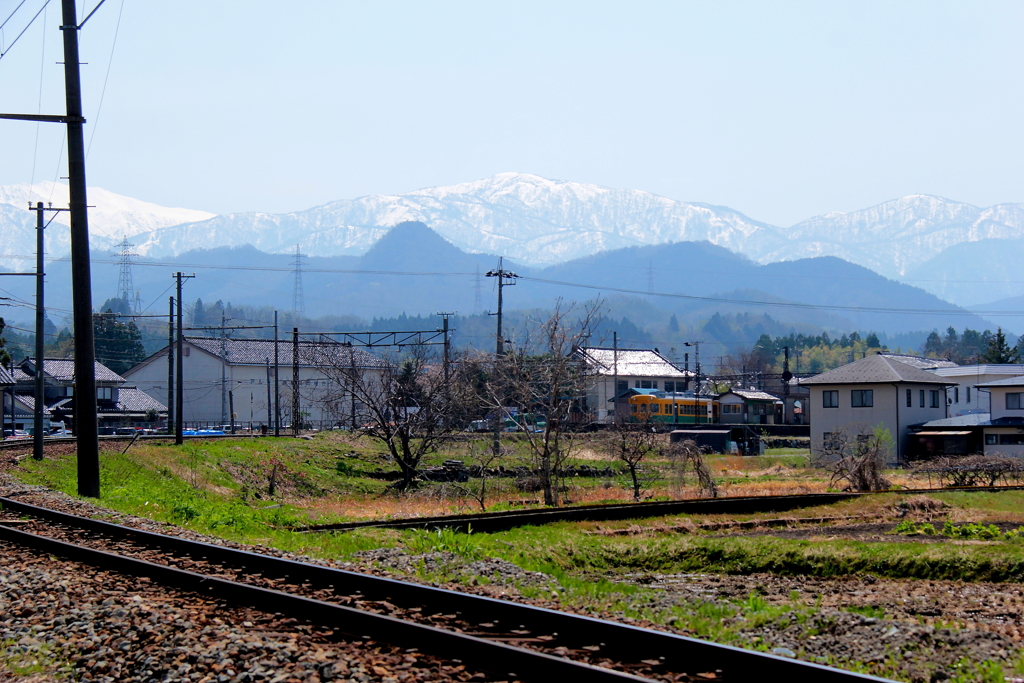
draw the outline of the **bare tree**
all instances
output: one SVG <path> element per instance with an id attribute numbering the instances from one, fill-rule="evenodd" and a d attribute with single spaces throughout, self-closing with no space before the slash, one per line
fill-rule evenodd
<path id="1" fill-rule="evenodd" d="M 828 467 L 831 471 L 830 486 L 839 486 L 844 484 L 843 489 L 858 491 L 880 491 L 890 487 L 890 483 L 882 474 L 885 464 L 893 449 L 893 439 L 888 430 L 881 426 L 868 430 L 862 426 L 841 431 L 829 433 L 815 454 L 814 463 Z"/>
<path id="2" fill-rule="evenodd" d="M 420 464 L 425 456 L 437 450 L 450 439 L 453 432 L 458 431 L 477 404 L 478 399 L 471 386 L 463 377 L 467 366 L 461 357 L 452 359 L 446 372 L 439 358 L 424 346 L 412 346 L 404 356 L 394 356 L 373 373 L 367 373 L 345 361 L 345 353 L 324 347 L 318 359 L 320 368 L 333 381 L 334 389 L 325 394 L 323 401 L 343 418 L 348 411 L 357 413 L 362 432 L 384 445 L 392 462 L 398 467 L 401 477 L 396 487 L 403 491 L 411 488 L 417 480 Z"/>
<path id="3" fill-rule="evenodd" d="M 545 503 L 556 507 L 559 503 L 558 471 L 574 450 L 576 436 L 568 430 L 575 416 L 581 416 L 590 372 L 576 350 L 586 342 L 598 321 L 601 304 L 597 302 L 585 304 L 577 311 L 575 305 L 564 305 L 560 299 L 547 320 L 532 322 L 520 337 L 526 341 L 522 347 L 496 358 L 486 393 L 492 410 L 503 423 L 506 416 L 516 418 L 511 408 L 519 411 L 518 422 L 537 468 Z"/>
<path id="4" fill-rule="evenodd" d="M 600 440 L 603 449 L 625 464 L 630 475 L 634 500 L 640 501 L 643 494 L 656 476 L 644 463 L 650 459 L 662 456 L 666 451 L 664 437 L 656 432 L 651 425 L 620 422 L 601 435 Z"/>
<path id="5" fill-rule="evenodd" d="M 682 482 L 687 478 L 688 472 L 692 471 L 696 479 L 699 496 L 703 498 L 717 498 L 719 491 L 710 469 L 705 462 L 703 450 L 692 440 L 683 440 L 670 445 L 668 452 L 669 456 L 674 462 L 678 477 Z"/>

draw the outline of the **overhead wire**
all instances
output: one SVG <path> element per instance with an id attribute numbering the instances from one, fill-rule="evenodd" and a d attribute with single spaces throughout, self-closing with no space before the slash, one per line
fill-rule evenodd
<path id="1" fill-rule="evenodd" d="M 18 41 L 31 26 L 50 2 L 50 0 L 45 0 L 44 4 L 17 36 L 4 51 L 0 52 L 0 59 L 2 59 L 14 46 Z M 9 21 L 10 17 L 6 20 Z M 17 11 L 17 7 L 15 11 Z"/>

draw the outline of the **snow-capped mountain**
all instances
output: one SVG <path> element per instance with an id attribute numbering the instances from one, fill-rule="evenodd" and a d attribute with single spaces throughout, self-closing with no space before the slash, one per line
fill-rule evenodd
<path id="1" fill-rule="evenodd" d="M 321 255 L 357 255 L 365 252 L 387 229 L 404 221 L 422 221 L 464 251 L 502 254 L 524 262 L 551 264 L 616 248 L 672 242 L 705 240 L 736 251 L 769 250 L 784 244 L 772 227 L 752 220 L 728 208 L 671 200 L 643 191 L 611 189 L 594 185 L 552 180 L 522 173 L 502 173 L 487 179 L 450 186 L 424 189 L 402 195 L 376 195 L 330 203 L 304 211 L 281 215 L 251 213 L 220 216 L 212 220 L 154 231 L 140 246 L 141 252 L 154 256 L 177 253 L 195 245 L 198 236 L 217 245 L 239 246 L 248 243 L 268 252 L 290 251 L 299 243 L 304 251 Z"/>
<path id="2" fill-rule="evenodd" d="M 111 249 L 126 237 L 132 238 L 164 227 L 211 218 L 216 214 L 190 209 L 170 208 L 113 193 L 100 188 L 89 187 L 88 192 L 90 238 L 93 249 Z M 58 207 L 67 207 L 69 200 L 69 189 L 65 183 L 42 182 L 32 185 L 25 183 L 0 187 L 0 223 L 3 227 L 4 238 L 0 243 L 0 258 L 11 268 L 25 270 L 34 267 L 36 213 L 27 210 L 30 205 L 40 201 Z M 69 213 L 59 212 L 46 232 L 47 252 L 52 256 L 65 255 L 70 249 L 69 222 Z"/>
<path id="3" fill-rule="evenodd" d="M 376 195 L 337 201 L 289 214 L 242 213 L 217 216 L 185 209 L 170 209 L 90 188 L 90 222 L 94 247 L 110 249 L 128 235 L 140 254 L 161 259 L 191 250 L 250 244 L 263 252 L 284 253 L 299 247 L 305 253 L 326 256 L 363 255 L 388 229 L 404 221 L 422 221 L 463 251 L 504 255 L 527 264 L 549 265 L 617 248 L 703 240 L 764 263 L 818 256 L 835 256 L 897 279 L 911 277 L 923 288 L 943 295 L 942 273 L 921 277 L 922 266 L 945 252 L 950 259 L 960 246 L 988 240 L 1024 240 L 1024 204 L 1001 204 L 986 209 L 929 195 L 911 195 L 851 213 L 828 213 L 785 228 L 759 222 L 727 207 L 679 201 L 636 190 L 612 189 L 595 185 L 547 179 L 525 173 L 502 173 L 483 180 L 420 190 L 400 195 Z M 66 186 L 43 183 L 30 187 L 24 185 L 0 187 L 0 221 L 8 238 L 0 246 L 0 258 L 12 267 L 20 267 L 3 256 L 32 254 L 34 216 L 24 209 L 30 199 L 66 203 Z M 67 252 L 67 232 L 49 229 L 48 250 L 53 255 Z M 960 262 L 960 273 L 980 269 L 987 263 Z M 986 300 L 984 291 L 972 293 L 972 301 Z M 998 295 L 1016 295 L 1014 286 Z"/>

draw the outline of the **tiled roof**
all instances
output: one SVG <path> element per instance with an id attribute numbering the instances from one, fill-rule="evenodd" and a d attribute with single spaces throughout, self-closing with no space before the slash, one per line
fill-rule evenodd
<path id="1" fill-rule="evenodd" d="M 694 373 L 683 371 L 658 352 L 654 350 L 620 349 L 616 350 L 607 348 L 590 347 L 577 350 L 597 374 L 605 376 L 616 375 L 615 366 L 617 361 L 617 375 L 625 377 L 665 377 L 682 379 L 692 377 Z"/>
<path id="2" fill-rule="evenodd" d="M 948 360 L 924 357 L 905 354 L 899 354 L 885 353 L 880 355 L 921 370 L 933 370 L 949 368 L 958 368 L 958 364 Z"/>
<path id="3" fill-rule="evenodd" d="M 6 369 L 0 366 L 0 385 L 9 386 L 15 384 L 15 380 L 12 374 Z"/>
<path id="4" fill-rule="evenodd" d="M 910 383 L 951 385 L 956 383 L 947 381 L 933 373 L 912 366 L 881 354 L 864 357 L 854 362 L 801 381 L 802 385 L 859 384 Z"/>
<path id="5" fill-rule="evenodd" d="M 115 410 L 100 410 L 100 412 L 106 413 L 115 412 L 144 413 L 151 409 L 160 412 L 167 412 L 167 407 L 147 394 L 132 385 L 131 387 L 121 387 L 118 391 L 118 402 Z"/>
<path id="6" fill-rule="evenodd" d="M 299 361 L 301 366 L 321 366 L 332 361 L 348 366 L 354 361 L 356 367 L 363 368 L 386 367 L 386 362 L 378 357 L 359 348 L 330 344 L 323 344 L 300 341 L 299 352 Z M 273 363 L 274 357 L 274 339 L 229 339 L 223 341 L 228 364 L 239 365 L 264 365 L 268 359 Z M 185 337 L 188 343 L 218 357 L 221 355 L 222 343 L 221 338 L 195 337 Z M 292 366 L 292 351 L 293 345 L 291 340 L 278 340 L 278 358 L 281 366 Z"/>
<path id="7" fill-rule="evenodd" d="M 46 375 L 56 381 L 74 382 L 74 366 L 75 362 L 73 358 L 44 358 L 43 370 Z M 98 362 L 95 362 L 95 377 L 97 382 L 114 383 L 125 383 L 125 379 Z M 19 382 L 34 378 L 20 367 L 16 369 L 25 377 L 18 376 Z M 33 363 L 33 358 L 26 358 L 20 363 L 24 365 Z"/>

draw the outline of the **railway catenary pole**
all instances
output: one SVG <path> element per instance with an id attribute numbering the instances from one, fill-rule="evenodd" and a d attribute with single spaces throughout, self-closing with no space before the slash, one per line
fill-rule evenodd
<path id="1" fill-rule="evenodd" d="M 37 216 L 36 272 L 35 349 L 35 398 L 34 403 L 33 458 L 42 461 L 44 452 L 43 437 L 43 422 L 45 405 L 44 358 L 44 328 L 45 318 L 44 295 L 44 207 L 43 202 L 37 202 L 35 209 Z"/>
<path id="2" fill-rule="evenodd" d="M 175 312 L 175 299 L 173 295 L 169 299 L 168 340 L 168 374 L 167 397 L 167 432 L 169 435 L 175 424 L 174 415 L 175 360 L 174 358 Z"/>
<path id="3" fill-rule="evenodd" d="M 266 395 L 267 403 L 267 428 L 269 430 L 272 419 L 272 405 L 271 374 L 271 369 L 269 355 L 266 358 L 266 375 L 267 385 L 266 389 L 267 397 Z"/>
<path id="4" fill-rule="evenodd" d="M 300 423 L 301 417 L 299 401 L 300 401 L 299 386 L 300 377 L 299 358 L 299 332 L 297 326 L 293 330 L 292 355 L 292 431 L 294 436 L 298 436 L 300 432 Z"/>
<path id="5" fill-rule="evenodd" d="M 279 375 L 280 370 L 279 357 L 278 320 L 278 311 L 275 310 L 274 315 L 274 433 L 275 437 L 280 436 L 280 406 Z"/>
<path id="6" fill-rule="evenodd" d="M 183 352 L 184 344 L 184 337 L 182 291 L 182 281 L 195 277 L 195 275 L 187 276 L 180 272 L 175 273 L 176 285 L 177 326 L 176 335 L 177 345 L 175 409 L 175 443 L 179 445 L 183 444 L 184 436 L 184 422 L 183 418 L 184 396 Z"/>
<path id="7" fill-rule="evenodd" d="M 92 314 L 91 274 L 84 133 L 78 33 L 80 29 L 77 19 L 75 0 L 62 0 L 62 31 L 63 35 L 69 189 L 71 222 L 70 237 L 73 307 L 75 394 L 74 398 L 77 444 L 78 494 L 87 497 L 98 498 L 100 494 L 97 398 L 95 372 L 95 350 Z"/>

